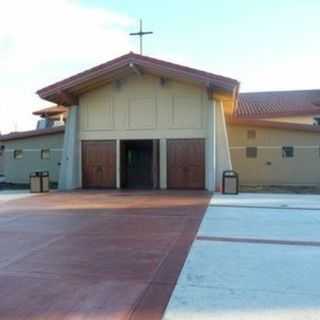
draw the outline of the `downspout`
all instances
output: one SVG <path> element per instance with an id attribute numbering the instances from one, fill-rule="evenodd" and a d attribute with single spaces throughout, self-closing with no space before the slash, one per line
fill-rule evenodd
<path id="1" fill-rule="evenodd" d="M 217 169 L 216 162 L 217 164 L 217 159 L 216 150 L 217 152 L 216 143 L 217 139 L 216 118 L 217 118 L 216 113 L 216 100 L 213 99 L 213 170 L 214 168 L 213 177 L 213 192 L 217 191 L 216 190 L 217 173 Z"/>
<path id="2" fill-rule="evenodd" d="M 232 162 L 230 153 L 230 149 L 229 138 L 226 123 L 226 119 L 223 106 L 223 102 L 221 100 L 220 105 L 222 116 L 222 121 L 223 129 L 226 139 L 226 146 L 227 156 L 228 166 L 231 170 L 232 168 Z"/>

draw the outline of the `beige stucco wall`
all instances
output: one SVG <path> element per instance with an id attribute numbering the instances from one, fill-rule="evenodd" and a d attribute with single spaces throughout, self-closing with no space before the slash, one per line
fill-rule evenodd
<path id="1" fill-rule="evenodd" d="M 80 97 L 80 139 L 138 139 L 147 137 L 152 138 L 164 138 L 195 137 L 202 138 L 206 137 L 207 131 L 207 118 L 208 98 L 206 92 L 199 87 L 180 83 L 175 81 L 169 81 L 163 88 L 160 84 L 160 79 L 149 75 L 145 75 L 141 77 L 137 75 L 132 75 L 124 80 L 121 88 L 117 88 L 111 84 L 89 92 Z"/>
<path id="2" fill-rule="evenodd" d="M 317 115 L 314 115 L 310 116 L 296 116 L 286 117 L 270 118 L 262 119 L 265 120 L 274 121 L 278 122 L 293 123 L 304 124 L 308 124 L 312 125 L 314 122 L 314 117 L 317 117 Z M 319 113 L 318 118 L 320 115 Z"/>
<path id="3" fill-rule="evenodd" d="M 115 139 L 119 145 L 120 139 L 160 139 L 160 188 L 166 188 L 166 138 L 202 138 L 207 139 L 208 133 L 208 108 L 213 108 L 212 101 L 208 99 L 207 91 L 196 86 L 170 80 L 162 87 L 158 77 L 146 74 L 142 76 L 134 74 L 124 79 L 120 88 L 110 84 L 91 91 L 81 96 L 79 100 L 79 121 L 80 125 L 79 134 L 79 140 L 102 140 Z M 119 188 L 120 166 L 118 162 L 118 172 L 117 183 Z"/>
<path id="4" fill-rule="evenodd" d="M 49 171 L 50 177 L 50 181 L 54 182 L 58 182 L 59 174 L 59 162 L 60 164 L 63 145 L 63 133 L 44 136 L 34 137 L 3 142 L 5 147 L 4 156 L 4 174 L 6 177 L 6 181 L 12 183 L 29 183 L 29 176 L 32 171 L 43 170 Z M 50 149 L 50 160 L 41 160 L 41 149 Z M 13 152 L 17 149 L 23 149 L 23 159 L 14 159 Z"/>
<path id="5" fill-rule="evenodd" d="M 234 169 L 240 173 L 240 183 L 250 185 L 320 185 L 320 133 L 282 129 L 269 128 L 249 127 L 233 125 L 228 125 L 228 130 L 232 162 Z M 294 158 L 282 158 L 282 146 L 294 146 Z M 246 158 L 246 147 L 253 146 L 258 147 L 258 153 L 257 158 Z M 256 139 L 248 139 L 247 133 L 250 128 L 256 130 Z M 268 161 L 272 165 L 267 165 Z"/>

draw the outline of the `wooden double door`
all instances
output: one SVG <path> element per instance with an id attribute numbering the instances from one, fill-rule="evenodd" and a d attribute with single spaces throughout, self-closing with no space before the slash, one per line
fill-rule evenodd
<path id="1" fill-rule="evenodd" d="M 205 154 L 204 139 L 169 139 L 167 142 L 167 184 L 168 188 L 177 189 L 204 189 L 205 185 Z"/>
<path id="2" fill-rule="evenodd" d="M 116 141 L 82 141 L 82 168 L 83 188 L 116 188 Z"/>
<path id="3" fill-rule="evenodd" d="M 204 189 L 205 185 L 205 146 L 204 139 L 169 139 L 167 142 L 167 187 L 173 189 Z M 128 188 L 159 188 L 159 140 L 137 140 L 135 141 L 122 141 L 120 150 L 121 158 L 120 172 L 121 183 L 121 187 Z M 116 188 L 116 140 L 108 141 L 82 141 L 82 156 L 83 188 Z"/>

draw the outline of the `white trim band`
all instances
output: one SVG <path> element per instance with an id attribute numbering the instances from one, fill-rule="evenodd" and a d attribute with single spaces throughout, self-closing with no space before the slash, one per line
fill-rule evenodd
<path id="1" fill-rule="evenodd" d="M 51 148 L 34 149 L 27 149 L 21 148 L 18 148 L 14 149 L 4 149 L 4 152 L 14 152 L 16 150 L 22 150 L 24 152 L 41 152 L 43 150 L 48 150 L 54 152 L 61 152 L 64 150 L 61 148 L 55 148 L 49 149 Z"/>
<path id="2" fill-rule="evenodd" d="M 239 149 L 243 149 L 255 147 L 259 149 L 282 149 L 282 147 L 286 147 L 289 146 L 298 149 L 320 149 L 320 145 L 314 146 L 302 146 L 287 144 L 283 144 L 285 145 L 277 146 L 261 146 L 257 145 L 253 146 L 254 145 L 246 146 L 232 146 L 229 148 L 234 150 Z"/>

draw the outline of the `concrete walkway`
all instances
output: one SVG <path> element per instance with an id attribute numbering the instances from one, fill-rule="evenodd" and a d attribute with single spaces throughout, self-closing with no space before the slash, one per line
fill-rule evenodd
<path id="1" fill-rule="evenodd" d="M 276 320 L 320 320 L 320 292 L 319 288 L 320 264 L 320 208 L 320 196 L 288 195 L 267 195 L 255 194 L 252 199 L 249 195 L 214 197 L 206 213 L 181 274 L 164 316 L 165 320 Z M 303 209 L 283 209 L 298 206 Z"/>

